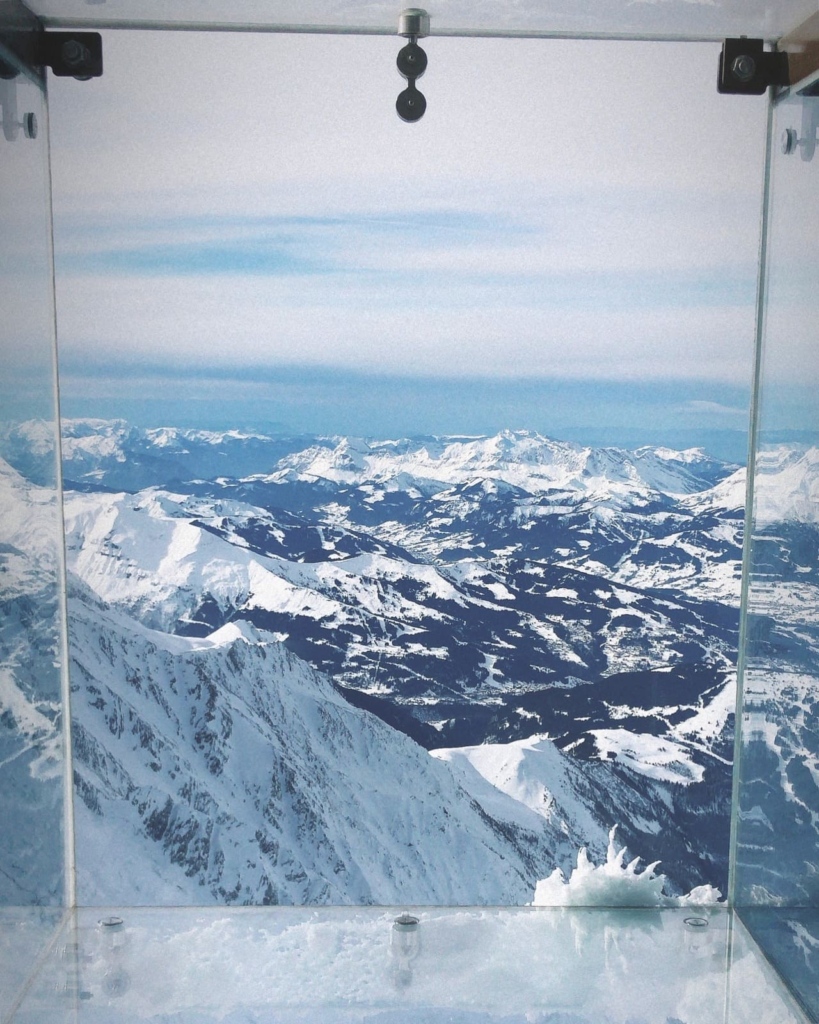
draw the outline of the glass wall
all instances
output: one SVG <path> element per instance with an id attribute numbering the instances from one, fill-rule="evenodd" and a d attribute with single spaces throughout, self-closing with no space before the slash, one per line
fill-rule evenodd
<path id="1" fill-rule="evenodd" d="M 817 952 L 819 945 L 819 853 L 819 401 L 819 159 L 815 156 L 819 101 L 809 86 L 805 93 L 788 95 L 774 107 L 765 316 L 761 361 L 743 677 L 744 696 L 736 828 L 735 900 L 772 958 L 816 1009 Z"/>
<path id="2" fill-rule="evenodd" d="M 106 75 L 96 82 L 55 84 L 54 168 L 80 903 L 531 903 L 628 901 L 672 904 L 693 889 L 711 900 L 726 892 L 747 413 L 752 362 L 764 104 L 727 105 L 712 87 L 718 46 L 429 38 L 425 117 L 414 125 L 397 118 L 399 39 L 125 33 L 106 36 Z M 568 883 L 583 848 L 605 872 Z M 662 878 L 625 870 L 631 858 L 661 862 Z"/>
<path id="3" fill-rule="evenodd" d="M 54 310 L 46 106 L 42 88 L 5 62 L 0 63 L 0 104 L 3 113 L 0 146 L 0 466 L 0 898 L 0 1017 L 8 1008 L 34 962 L 36 950 L 45 939 L 67 901 L 64 816 L 65 758 L 62 727 L 63 631 L 62 522 L 58 480 Z"/>

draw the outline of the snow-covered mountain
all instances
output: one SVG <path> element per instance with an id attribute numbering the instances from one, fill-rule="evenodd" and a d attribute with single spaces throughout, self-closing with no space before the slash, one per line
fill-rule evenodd
<path id="1" fill-rule="evenodd" d="M 534 432 L 505 430 L 493 437 L 427 439 L 369 442 L 362 439 L 332 438 L 283 458 L 269 478 L 273 481 L 322 479 L 343 484 L 379 483 L 401 488 L 408 479 L 426 487 L 456 486 L 477 480 L 502 482 L 533 494 L 547 491 L 608 492 L 610 496 L 638 492 L 687 493 L 703 489 L 724 475 L 724 465 L 697 448 L 682 452 L 661 448 L 642 448 L 632 453 L 612 448 L 595 449 L 568 442 L 552 440 Z"/>
<path id="2" fill-rule="evenodd" d="M 301 646 L 324 647 L 320 667 L 333 668 L 339 679 L 376 692 L 392 692 L 390 678 L 403 680 L 403 697 L 441 697 L 440 688 L 486 692 L 527 690 L 571 677 L 587 681 L 616 672 L 647 669 L 688 661 L 725 661 L 735 645 L 734 622 L 709 607 L 616 584 L 592 572 L 514 558 L 429 563 L 391 543 L 375 541 L 372 534 L 314 525 L 304 518 L 226 500 L 203 499 L 154 489 L 136 494 L 70 494 L 66 502 L 68 564 L 100 598 L 124 608 L 147 625 L 171 632 L 204 633 L 239 614 Z"/>
<path id="3" fill-rule="evenodd" d="M 77 580 L 72 585 L 71 651 L 79 886 L 83 902 L 371 903 L 464 904 L 529 902 L 536 882 L 558 866 L 568 871 L 581 844 L 602 856 L 612 818 L 625 822 L 623 838 L 637 848 L 658 830 L 674 864 L 672 885 L 685 890 L 703 873 L 702 852 L 681 854 L 689 835 L 682 804 L 640 770 L 602 760 L 577 760 L 544 737 L 522 746 L 537 752 L 536 786 L 515 753 L 521 744 L 429 753 L 407 736 L 345 700 L 332 684 L 270 636 L 239 619 L 204 638 L 180 637 L 149 629 L 97 602 Z M 506 755 L 507 768 L 500 779 L 478 766 L 495 751 Z"/>
<path id="4" fill-rule="evenodd" d="M 178 448 L 223 452 L 236 438 L 181 431 L 135 431 L 124 424 L 70 424 L 65 477 L 77 483 L 66 499 L 68 560 L 92 606 L 118 618 L 117 634 L 131 627 L 207 645 L 240 622 L 329 678 L 337 699 L 432 752 L 458 787 L 492 818 L 552 835 L 538 845 L 566 867 L 582 844 L 603 856 L 610 826 L 619 822 L 623 840 L 648 859 L 660 859 L 678 891 L 709 881 L 724 887 L 741 508 L 719 500 L 739 471 L 698 451 L 588 449 L 524 432 L 505 432 L 494 438 L 454 438 L 373 442 L 316 438 L 274 458 L 273 446 L 296 443 L 261 438 L 256 472 L 140 488 L 149 448 L 155 477 L 165 456 L 168 476 L 178 474 Z M 480 768 L 489 749 L 496 749 L 508 783 Z M 133 480 L 128 482 L 129 448 L 138 449 Z M 305 898 L 278 883 L 276 898 Z M 109 488 L 117 479 L 129 485 L 117 493 Z M 241 899 L 262 898 L 252 886 Z M 534 784 L 535 801 L 520 798 Z"/>
<path id="5" fill-rule="evenodd" d="M 591 449 L 518 430 L 487 438 L 427 438 L 381 441 L 340 438 L 279 438 L 236 431 L 142 430 L 117 421 L 68 421 L 63 440 L 68 562 L 74 577 L 70 604 L 82 886 L 101 901 L 123 874 L 109 854 L 119 842 L 137 902 L 176 898 L 230 901 L 529 901 L 535 881 L 574 863 L 579 845 L 603 858 L 611 826 L 645 860 L 660 860 L 676 891 L 725 881 L 742 502 L 736 503 L 741 471 L 698 451 Z M 0 437 L 1 448 L 32 473 L 45 454 L 34 423 Z M 268 822 L 272 778 L 289 778 L 290 801 Z M 403 838 L 392 876 L 374 851 L 391 847 L 394 827 Z M 426 847 L 415 851 L 407 823 L 416 822 Z M 461 867 L 439 861 L 465 842 Z M 393 802 L 364 799 L 382 783 Z"/>
<path id="6" fill-rule="evenodd" d="M 306 439 L 273 437 L 251 430 L 198 430 L 173 427 L 139 428 L 120 420 L 86 419 L 63 419 L 62 424 L 62 453 L 65 476 L 69 486 L 134 490 L 175 480 L 208 479 L 220 476 L 240 476 L 273 467 L 282 456 L 305 445 Z M 40 482 L 53 476 L 54 427 L 38 419 L 20 423 L 0 424 L 0 455 L 30 479 Z"/>
<path id="7" fill-rule="evenodd" d="M 7 905 L 58 904 L 62 898 L 62 827 L 63 759 L 61 733 L 60 616 L 58 557 L 61 530 L 56 490 L 33 484 L 0 458 L 0 710 L 0 865 L 0 903 Z"/>
<path id="8" fill-rule="evenodd" d="M 754 512 L 757 523 L 762 526 L 785 522 L 793 522 L 815 524 L 819 523 L 819 448 L 793 445 L 773 445 L 762 448 L 757 457 L 757 476 L 755 488 L 755 505 Z"/>
<path id="9" fill-rule="evenodd" d="M 91 600 L 78 589 L 73 592 L 72 643 L 77 787 L 82 803 L 78 821 L 80 885 L 84 901 L 144 903 L 163 897 L 235 903 L 414 903 L 523 902 L 530 890 L 534 866 L 556 856 L 561 837 L 509 801 L 498 822 L 483 812 L 442 765 L 402 734 L 344 700 L 325 679 L 276 642 L 239 621 L 201 641 L 147 630 Z"/>
<path id="10" fill-rule="evenodd" d="M 463 785 L 463 771 L 430 754 L 375 716 L 348 703 L 326 679 L 249 623 L 237 621 L 200 640 L 150 630 L 94 600 L 80 583 L 72 588 L 72 666 L 79 882 L 84 902 L 210 901 L 236 903 L 527 903 L 543 870 L 569 864 L 579 844 L 605 847 L 606 824 L 617 803 L 621 817 L 655 815 L 651 791 L 639 793 L 599 765 L 578 766 L 553 746 L 543 785 L 552 787 L 559 812 L 547 815 L 492 786 Z M 663 808 L 660 814 L 672 828 L 672 816 Z"/>

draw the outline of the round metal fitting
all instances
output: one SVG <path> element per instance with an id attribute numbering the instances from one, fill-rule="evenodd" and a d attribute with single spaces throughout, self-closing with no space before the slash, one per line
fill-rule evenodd
<path id="1" fill-rule="evenodd" d="M 428 64 L 426 52 L 416 43 L 411 42 L 401 48 L 397 56 L 396 62 L 399 72 L 407 79 L 421 78 Z"/>
<path id="2" fill-rule="evenodd" d="M 429 34 L 430 20 L 428 12 L 422 9 L 414 8 L 410 8 L 402 11 L 399 17 L 398 34 L 410 38 L 423 38 Z"/>
<path id="3" fill-rule="evenodd" d="M 29 139 L 36 139 L 38 132 L 38 125 L 36 116 L 34 112 L 31 112 L 24 114 L 22 124 L 25 137 Z"/>
<path id="4" fill-rule="evenodd" d="M 756 72 L 756 62 L 753 57 L 747 54 L 742 54 L 733 61 L 731 68 L 733 75 L 741 82 L 746 83 L 750 81 L 754 76 Z"/>
<path id="5" fill-rule="evenodd" d="M 796 130 L 792 128 L 788 128 L 782 131 L 781 142 L 781 150 L 784 155 L 789 155 L 795 152 L 798 146 L 798 134 Z"/>
<path id="6" fill-rule="evenodd" d="M 124 927 L 124 922 L 122 918 L 114 915 L 99 920 L 100 927 L 111 930 L 120 930 Z"/>
<path id="7" fill-rule="evenodd" d="M 707 918 L 697 917 L 686 917 L 683 922 L 685 926 L 693 930 L 700 930 L 708 927 L 709 922 Z"/>
<path id="8" fill-rule="evenodd" d="M 399 930 L 405 930 L 409 931 L 414 930 L 418 927 L 420 919 L 406 912 L 405 912 L 394 919 L 394 926 Z"/>
<path id="9" fill-rule="evenodd" d="M 406 122 L 412 123 L 418 121 L 423 115 L 426 109 L 426 100 L 423 94 L 412 84 L 409 87 L 400 93 L 396 101 L 396 109 L 400 118 Z"/>

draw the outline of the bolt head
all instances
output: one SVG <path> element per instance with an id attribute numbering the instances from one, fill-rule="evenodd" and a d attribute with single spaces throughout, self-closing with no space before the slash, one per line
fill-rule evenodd
<path id="1" fill-rule="evenodd" d="M 63 60 L 68 67 L 77 67 L 82 65 L 87 58 L 87 50 L 77 39 L 72 39 L 64 42 L 61 49 L 61 53 Z"/>
<path id="2" fill-rule="evenodd" d="M 735 78 L 744 83 L 748 82 L 754 77 L 757 68 L 755 59 L 748 54 L 742 54 L 735 58 L 731 66 L 731 70 Z"/>

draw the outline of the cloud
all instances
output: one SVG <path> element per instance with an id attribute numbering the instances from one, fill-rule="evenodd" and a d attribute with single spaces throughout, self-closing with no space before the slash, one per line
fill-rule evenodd
<path id="1" fill-rule="evenodd" d="M 397 279 L 389 289 L 350 280 L 346 290 L 341 280 L 328 287 L 324 278 L 269 278 L 237 275 L 204 277 L 198 276 L 143 279 L 129 277 L 77 278 L 59 285 L 62 354 L 86 362 L 119 360 L 123 367 L 147 362 L 197 366 L 323 366 L 415 375 L 557 376 L 599 379 L 627 379 L 683 377 L 741 381 L 750 379 L 753 326 L 752 307 L 710 304 L 681 311 L 647 307 L 586 308 L 570 304 L 519 304 L 500 287 L 491 290 L 485 282 L 467 283 L 456 297 L 450 288 L 435 301 Z"/>
<path id="2" fill-rule="evenodd" d="M 75 361 L 227 367 L 318 366 L 386 373 L 622 379 L 711 378 L 743 382 L 750 377 L 762 113 L 726 104 L 713 90 L 714 48 L 531 41 L 431 40 L 427 116 L 409 128 L 395 117 L 394 39 L 184 37 L 112 32 L 106 39 L 106 75 L 80 91 L 55 80 L 53 153 L 61 351 Z M 134 91 L 135 73 L 149 61 L 155 72 Z M 213 67 L 232 67 L 214 82 Z"/>
<path id="3" fill-rule="evenodd" d="M 749 414 L 748 406 L 738 407 L 728 406 L 717 402 L 705 400 L 689 400 L 681 406 L 681 410 L 695 413 L 729 418 L 740 417 L 745 421 Z"/>

